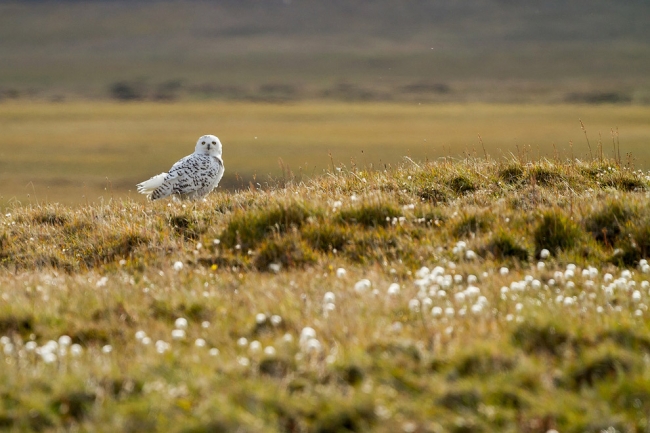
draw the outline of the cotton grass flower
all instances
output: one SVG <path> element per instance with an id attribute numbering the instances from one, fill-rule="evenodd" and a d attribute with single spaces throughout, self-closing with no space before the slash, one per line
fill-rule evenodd
<path id="1" fill-rule="evenodd" d="M 176 261 L 173 265 L 173 269 L 178 272 L 182 270 L 184 266 L 182 262 L 180 261 Z"/>
<path id="2" fill-rule="evenodd" d="M 314 329 L 310 327 L 306 327 L 302 329 L 300 336 L 300 342 L 301 346 L 303 344 L 310 339 L 316 338 L 316 333 Z"/>
<path id="3" fill-rule="evenodd" d="M 259 353 L 262 349 L 262 346 L 260 342 L 256 340 L 254 341 L 252 341 L 249 346 L 249 351 L 251 354 L 255 354 Z"/>
<path id="4" fill-rule="evenodd" d="M 25 349 L 30 352 L 34 351 L 37 347 L 38 346 L 36 342 L 34 341 L 28 341 L 25 345 Z"/>
<path id="5" fill-rule="evenodd" d="M 48 352 L 43 354 L 42 354 L 41 358 L 46 364 L 50 364 L 55 362 L 57 361 L 57 357 L 54 353 Z"/>
<path id="6" fill-rule="evenodd" d="M 175 327 L 179 329 L 186 329 L 188 325 L 188 323 L 187 319 L 180 317 L 182 318 L 177 318 L 175 321 Z"/>
<path id="7" fill-rule="evenodd" d="M 81 355 L 83 351 L 83 349 L 81 345 L 74 343 L 76 344 L 72 344 L 70 348 L 70 353 L 73 357 L 77 357 Z"/>
<path id="8" fill-rule="evenodd" d="M 170 345 L 166 342 L 161 340 L 157 340 L 155 344 L 155 348 L 157 352 L 157 353 L 162 354 L 169 350 Z"/>
<path id="9" fill-rule="evenodd" d="M 363 293 L 367 291 L 372 286 L 371 282 L 367 279 L 363 279 L 359 281 L 355 284 L 354 288 L 357 293 Z"/>
<path id="10" fill-rule="evenodd" d="M 185 339 L 186 335 L 186 334 L 185 330 L 181 329 L 173 329 L 171 335 L 173 340 L 180 340 Z"/>
<path id="11" fill-rule="evenodd" d="M 400 292 L 400 285 L 396 283 L 392 283 L 388 288 L 387 293 L 389 296 L 395 296 L 399 294 Z"/>

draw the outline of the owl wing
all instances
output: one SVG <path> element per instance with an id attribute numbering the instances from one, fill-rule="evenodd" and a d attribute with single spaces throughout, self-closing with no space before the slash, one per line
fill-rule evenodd
<path id="1" fill-rule="evenodd" d="M 164 174 L 164 177 L 150 194 L 150 199 L 153 200 L 161 199 L 175 193 L 176 186 L 183 178 L 186 174 L 188 161 L 192 158 L 193 155 L 188 155 L 175 163 L 168 172 Z"/>

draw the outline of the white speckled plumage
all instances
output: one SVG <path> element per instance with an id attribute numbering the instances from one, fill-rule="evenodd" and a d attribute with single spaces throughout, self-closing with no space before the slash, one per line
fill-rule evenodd
<path id="1" fill-rule="evenodd" d="M 222 157 L 222 146 L 218 138 L 213 135 L 206 135 L 199 138 L 194 153 L 183 158 L 174 164 L 168 173 L 162 173 L 137 185 L 138 192 L 146 195 L 152 200 L 158 200 L 172 195 L 185 199 L 199 199 L 204 197 L 215 188 L 223 176 L 224 168 Z"/>

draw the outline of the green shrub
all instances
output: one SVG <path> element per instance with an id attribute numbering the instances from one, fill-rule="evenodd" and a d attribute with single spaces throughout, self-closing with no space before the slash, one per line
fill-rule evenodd
<path id="1" fill-rule="evenodd" d="M 85 391 L 73 391 L 62 394 L 52 402 L 52 409 L 60 413 L 66 422 L 76 421 L 80 421 L 86 417 L 92 409 L 92 405 L 97 397 L 94 393 L 90 393 Z"/>
<path id="2" fill-rule="evenodd" d="M 181 215 L 171 215 L 169 218 L 169 224 L 174 232 L 186 239 L 195 240 L 199 238 L 206 230 L 206 227 L 201 225 L 197 219 L 187 215 L 179 214 Z"/>
<path id="3" fill-rule="evenodd" d="M 516 185 L 522 183 L 525 179 L 526 175 L 524 169 L 519 165 L 511 165 L 499 171 L 498 176 L 501 180 L 507 184 L 512 185 Z"/>
<path id="4" fill-rule="evenodd" d="M 385 203 L 371 205 L 369 204 L 340 210 L 338 217 L 338 222 L 349 224 L 357 224 L 367 228 L 376 227 L 385 227 L 391 225 L 392 219 L 401 216 L 401 211 L 392 205 Z"/>
<path id="5" fill-rule="evenodd" d="M 498 353 L 492 348 L 486 347 L 480 347 L 461 355 L 459 359 L 454 362 L 456 371 L 461 377 L 468 376 L 484 376 L 497 374 L 512 370 L 516 364 L 516 360 L 504 354 Z"/>
<path id="6" fill-rule="evenodd" d="M 261 271 L 269 271 L 272 264 L 279 264 L 283 268 L 299 268 L 316 263 L 317 258 L 314 252 L 305 241 L 291 237 L 284 237 L 278 239 L 274 238 L 266 240 L 262 243 L 254 260 L 254 264 L 257 269 Z"/>
<path id="7" fill-rule="evenodd" d="M 530 171 L 529 173 L 532 178 L 538 185 L 545 186 L 557 186 L 565 181 L 565 177 L 557 170 L 539 165 L 535 165 Z"/>
<path id="8" fill-rule="evenodd" d="M 370 431 L 370 430 L 376 419 L 374 409 L 374 405 L 369 401 L 339 401 L 326 404 L 317 411 L 317 417 L 313 431 L 317 433 L 358 432 Z"/>
<path id="9" fill-rule="evenodd" d="M 280 234 L 285 233 L 293 227 L 300 228 L 307 220 L 311 216 L 316 214 L 316 212 L 299 203 L 292 203 L 287 205 L 278 205 L 252 210 L 251 209 L 237 213 L 232 217 L 227 226 L 222 233 L 220 238 L 224 245 L 228 247 L 233 247 L 239 244 L 242 250 L 254 249 L 255 247 L 272 233 L 276 233 Z"/>
<path id="10" fill-rule="evenodd" d="M 493 221 L 494 219 L 492 215 L 485 213 L 481 214 L 477 214 L 465 215 L 461 220 L 454 228 L 453 233 L 457 238 L 466 237 L 472 234 L 475 235 L 482 232 L 488 232 L 492 226 Z"/>
<path id="11" fill-rule="evenodd" d="M 565 346 L 570 340 L 570 336 L 564 330 L 549 323 L 543 324 L 529 323 L 525 322 L 517 327 L 512 335 L 513 343 L 528 353 L 546 353 L 555 356 L 560 355 Z"/>
<path id="12" fill-rule="evenodd" d="M 461 195 L 467 193 L 477 190 L 477 187 L 471 180 L 464 176 L 457 176 L 448 181 L 447 185 L 451 190 L 457 194 Z"/>
<path id="13" fill-rule="evenodd" d="M 426 202 L 430 202 L 434 204 L 447 202 L 449 199 L 448 194 L 443 190 L 439 188 L 434 185 L 427 185 L 419 188 L 415 191 L 416 195 Z"/>
<path id="14" fill-rule="evenodd" d="M 586 354 L 571 368 L 569 375 L 571 380 L 571 384 L 574 388 L 593 387 L 598 382 L 626 375 L 633 368 L 633 362 L 631 356 L 624 351 L 598 348 L 593 351 Z"/>
<path id="15" fill-rule="evenodd" d="M 34 318 L 30 315 L 17 315 L 9 313 L 0 313 L 0 335 L 6 335 L 15 333 L 24 337 L 33 332 L 34 328 Z"/>
<path id="16" fill-rule="evenodd" d="M 630 266 L 638 264 L 640 260 L 650 257 L 650 217 L 645 215 L 637 220 L 628 222 L 624 228 L 620 236 L 620 241 L 618 244 L 619 250 L 613 259 L 616 262 Z"/>
<path id="17" fill-rule="evenodd" d="M 42 210 L 33 215 L 33 221 L 38 224 L 46 224 L 51 225 L 60 226 L 64 224 L 70 220 L 69 216 L 65 214 L 59 213 L 49 210 Z"/>
<path id="18" fill-rule="evenodd" d="M 325 252 L 329 252 L 335 249 L 342 252 L 347 244 L 353 236 L 349 228 L 336 225 L 326 222 L 322 222 L 319 224 L 312 224 L 304 226 L 301 233 L 304 240 L 315 250 Z"/>
<path id="19" fill-rule="evenodd" d="M 609 200 L 595 212 L 586 218 L 584 222 L 585 228 L 599 242 L 610 246 L 615 244 L 619 237 L 626 222 L 628 221 L 638 213 L 636 209 L 629 205 L 617 200 Z"/>
<path id="20" fill-rule="evenodd" d="M 438 400 L 438 404 L 448 409 L 456 411 L 469 410 L 473 411 L 477 410 L 482 399 L 480 393 L 474 389 L 467 389 L 465 390 L 452 390 L 446 393 Z"/>
<path id="21" fill-rule="evenodd" d="M 510 233 L 501 230 L 494 235 L 484 249 L 484 252 L 491 254 L 494 258 L 498 260 L 515 259 L 524 262 L 529 260 L 529 251 L 517 242 Z"/>
<path id="22" fill-rule="evenodd" d="M 604 176 L 600 178 L 601 186 L 615 189 L 621 191 L 629 192 L 636 191 L 644 191 L 646 188 L 646 183 L 638 177 L 632 172 L 626 170 L 606 171 Z"/>
<path id="23" fill-rule="evenodd" d="M 543 249 L 548 249 L 551 253 L 556 255 L 561 251 L 566 251 L 575 248 L 580 242 L 582 235 L 579 226 L 563 213 L 557 210 L 552 210 L 544 213 L 541 221 L 534 231 L 534 241 L 537 254 Z"/>

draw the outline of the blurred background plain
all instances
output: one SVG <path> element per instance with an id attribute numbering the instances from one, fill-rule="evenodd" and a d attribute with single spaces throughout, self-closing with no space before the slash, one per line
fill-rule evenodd
<path id="1" fill-rule="evenodd" d="M 607 155 L 619 143 L 636 168 L 649 168 L 650 156 L 650 3 L 645 0 L 618 2 L 600 0 L 550 1 L 471 0 L 461 1 L 226 0 L 222 1 L 47 1 L 0 2 L 0 203 L 31 203 L 44 200 L 75 202 L 133 194 L 134 183 L 168 169 L 172 162 L 191 152 L 197 137 L 211 132 L 222 139 L 227 170 L 223 188 L 242 188 L 272 178 L 318 174 L 334 165 L 375 168 L 399 164 L 405 155 L 417 159 L 484 155 L 483 146 L 492 157 L 591 157 L 601 145 Z M 590 142 L 588 146 L 578 119 L 584 121 Z"/>

